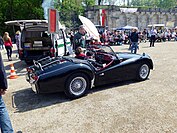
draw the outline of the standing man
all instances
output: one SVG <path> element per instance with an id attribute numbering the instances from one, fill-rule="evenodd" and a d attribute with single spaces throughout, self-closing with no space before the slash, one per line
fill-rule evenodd
<path id="1" fill-rule="evenodd" d="M 138 45 L 139 33 L 137 33 L 137 29 L 135 27 L 134 29 L 133 27 L 132 32 L 130 36 L 131 48 L 131 53 L 137 54 L 135 53 L 137 53 Z"/>
<path id="2" fill-rule="evenodd" d="M 9 116 L 4 102 L 2 98 L 2 95 L 4 95 L 7 89 L 7 82 L 6 75 L 4 67 L 2 60 L 1 53 L 0 54 L 0 125 L 1 133 L 13 133 L 13 130 Z"/>
<path id="3" fill-rule="evenodd" d="M 86 30 L 85 30 L 83 25 L 79 26 L 79 31 L 74 35 L 73 42 L 73 49 L 76 50 L 78 46 L 79 47 L 85 47 L 85 38 Z"/>
<path id="4" fill-rule="evenodd" d="M 157 30 L 154 28 L 152 28 L 150 32 L 150 47 L 154 47 L 154 44 L 156 40 Z"/>

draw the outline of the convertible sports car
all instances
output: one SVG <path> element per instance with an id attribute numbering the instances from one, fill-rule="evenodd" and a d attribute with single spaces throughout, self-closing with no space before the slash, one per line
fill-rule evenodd
<path id="1" fill-rule="evenodd" d="M 85 52 L 88 56 L 84 59 L 78 59 L 74 57 L 67 56 L 57 57 L 47 57 L 34 62 L 34 65 L 27 68 L 26 80 L 31 84 L 33 90 L 37 93 L 52 93 L 62 91 L 64 91 L 67 96 L 71 98 L 78 98 L 82 96 L 87 93 L 87 90 L 93 87 L 106 84 L 128 80 L 135 80 L 142 81 L 147 79 L 149 75 L 151 69 L 153 69 L 153 63 L 151 59 L 148 55 L 144 53 L 141 55 L 137 54 L 125 53 L 115 53 L 110 46 L 100 45 L 96 45 L 98 46 L 94 46 L 86 48 Z"/>

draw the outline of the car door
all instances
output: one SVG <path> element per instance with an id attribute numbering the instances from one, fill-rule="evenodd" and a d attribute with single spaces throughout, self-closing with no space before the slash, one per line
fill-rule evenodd
<path id="1" fill-rule="evenodd" d="M 69 52 L 71 55 L 72 53 L 72 51 L 70 39 L 66 37 L 66 34 L 64 30 L 62 29 L 60 29 L 58 33 L 55 37 L 56 37 L 55 40 L 56 38 L 55 47 L 58 53 L 58 56 L 62 56 L 67 54 Z M 57 42 L 57 46 L 56 44 Z"/>
<path id="2" fill-rule="evenodd" d="M 114 82 L 122 81 L 123 79 L 123 75 L 125 74 L 124 71 L 123 72 L 125 66 L 120 63 L 119 63 L 115 65 L 100 71 L 96 72 L 95 77 L 95 85 L 99 85 L 106 84 Z"/>

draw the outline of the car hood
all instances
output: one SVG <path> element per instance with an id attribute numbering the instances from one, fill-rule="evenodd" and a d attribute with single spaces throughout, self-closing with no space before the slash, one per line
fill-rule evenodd
<path id="1" fill-rule="evenodd" d="M 119 57 L 117 58 L 124 59 L 137 58 L 139 58 L 143 55 L 138 54 L 124 53 L 118 52 L 120 53 L 116 53 L 116 55 Z"/>

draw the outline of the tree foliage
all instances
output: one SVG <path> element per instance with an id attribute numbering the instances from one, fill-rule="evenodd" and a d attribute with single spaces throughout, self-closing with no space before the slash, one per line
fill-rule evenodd
<path id="1" fill-rule="evenodd" d="M 16 27 L 15 28 L 7 26 L 4 23 L 5 21 L 25 19 L 44 19 L 44 10 L 42 6 L 42 4 L 45 0 L 5 0 L 1 0 L 0 5 L 0 32 L 1 36 L 5 31 L 8 31 L 12 33 L 15 33 Z M 58 9 L 58 10 L 60 14 L 60 21 L 68 27 L 78 27 L 79 24 L 81 24 L 78 18 L 78 15 L 83 15 L 84 11 L 88 6 L 92 6 L 95 5 L 95 0 L 46 0 L 50 2 L 50 1 L 54 3 L 54 8 Z M 170 8 L 176 6 L 177 6 L 176 0 L 120 0 L 118 1 L 122 2 L 124 6 L 126 2 L 133 6 L 146 6 L 153 7 L 166 8 Z M 117 0 L 107 0 L 107 2 L 111 5 L 115 5 L 117 2 Z"/>
<path id="2" fill-rule="evenodd" d="M 1 0 L 0 5 L 0 32 L 1 36 L 5 31 L 10 31 L 8 32 L 14 33 L 16 29 L 14 29 L 11 27 L 5 25 L 4 22 L 14 20 L 36 19 L 44 19 L 44 10 L 42 6 L 42 3 L 45 1 L 43 0 Z M 54 2 L 54 7 L 59 10 L 60 14 L 60 21 L 64 23 L 67 26 L 71 27 L 77 26 L 79 22 L 78 17 L 78 15 L 83 15 L 84 11 L 87 6 L 92 6 L 95 4 L 95 0 L 48 0 L 46 1 Z"/>
<path id="3" fill-rule="evenodd" d="M 42 3 L 42 1 L 34 0 L 4 0 L 0 2 L 0 34 L 2 34 L 6 31 L 10 31 L 8 32 L 13 33 L 16 31 L 13 28 L 5 25 L 4 22 L 13 20 L 28 19 L 43 19 L 43 9 L 41 5 Z"/>
<path id="4" fill-rule="evenodd" d="M 60 21 L 66 25 L 68 27 L 78 27 L 80 21 L 78 19 L 78 15 L 83 15 L 84 11 L 86 7 L 95 5 L 95 0 L 61 0 L 63 1 L 59 1 L 57 5 L 54 6 L 59 10 L 60 14 Z"/>
<path id="5" fill-rule="evenodd" d="M 176 1 L 177 0 L 132 0 L 130 4 L 134 6 L 146 6 L 158 8 L 172 8 L 176 6 L 177 6 Z"/>

